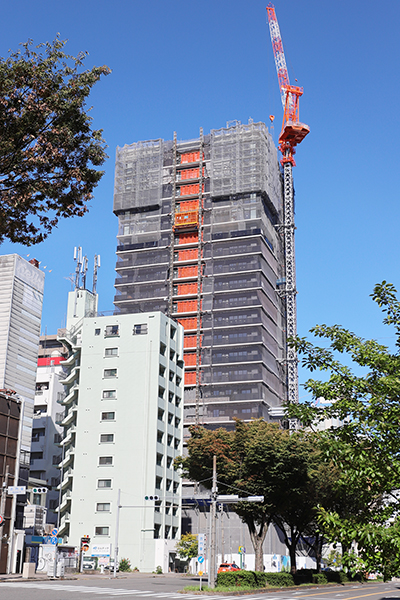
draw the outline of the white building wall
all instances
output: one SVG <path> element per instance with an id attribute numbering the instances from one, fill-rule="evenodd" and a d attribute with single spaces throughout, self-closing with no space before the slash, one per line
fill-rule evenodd
<path id="1" fill-rule="evenodd" d="M 20 256 L 14 254 L 0 257 L 0 387 L 15 390 L 24 400 L 24 410 L 21 451 L 30 451 L 36 373 L 44 284 L 44 273 Z"/>
<path id="2" fill-rule="evenodd" d="M 180 514 L 181 481 L 173 469 L 173 459 L 182 452 L 183 397 L 183 329 L 159 312 L 138 314 L 88 318 L 84 319 L 75 338 L 75 357 L 71 362 L 71 376 L 64 379 L 71 388 L 77 384 L 79 371 L 79 390 L 76 397 L 70 404 L 65 421 L 67 438 L 65 470 L 71 469 L 70 476 L 64 476 L 61 522 L 61 534 L 69 544 L 79 546 L 82 535 L 90 535 L 92 545 L 115 543 L 118 489 L 121 489 L 119 539 L 119 558 L 129 558 L 133 567 L 145 572 L 153 571 L 158 564 L 167 572 L 180 531 Z M 156 494 L 162 498 L 161 506 L 156 508 L 153 501 L 146 501 L 145 496 Z M 165 550 L 162 562 L 160 556 L 160 546 Z M 68 344 L 68 333 L 64 338 Z"/>

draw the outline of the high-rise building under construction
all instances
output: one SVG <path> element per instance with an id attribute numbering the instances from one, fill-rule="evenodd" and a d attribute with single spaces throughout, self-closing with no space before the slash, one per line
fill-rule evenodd
<path id="1" fill-rule="evenodd" d="M 247 419 L 261 417 L 269 420 L 274 411 L 287 398 L 285 303 L 279 287 L 284 281 L 284 255 L 282 225 L 283 186 L 276 148 L 265 124 L 250 122 L 245 125 L 235 121 L 226 127 L 186 141 L 160 139 L 133 143 L 117 149 L 115 181 L 114 210 L 119 219 L 115 307 L 122 313 L 159 310 L 176 319 L 184 328 L 185 396 L 185 424 L 197 423 L 213 427 L 232 427 L 234 418 Z"/>

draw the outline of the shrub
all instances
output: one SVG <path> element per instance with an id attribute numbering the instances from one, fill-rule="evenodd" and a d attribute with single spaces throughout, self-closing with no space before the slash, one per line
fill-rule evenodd
<path id="1" fill-rule="evenodd" d="M 312 575 L 312 583 L 317 584 L 326 584 L 328 583 L 328 579 L 325 573 L 316 573 Z"/>
<path id="2" fill-rule="evenodd" d="M 349 581 L 348 575 L 343 571 L 325 571 L 324 573 L 328 581 L 328 582 L 339 583 L 344 583 Z"/>
<path id="3" fill-rule="evenodd" d="M 270 573 L 265 573 L 267 583 L 272 586 L 285 587 L 294 586 L 294 580 L 292 574 L 284 572 L 279 572 L 275 573 L 274 572 Z"/>
<path id="4" fill-rule="evenodd" d="M 130 572 L 131 570 L 131 565 L 129 559 L 123 558 L 122 558 L 119 563 L 119 570 L 122 572 Z"/>
<path id="5" fill-rule="evenodd" d="M 312 569 L 300 569 L 295 573 L 294 578 L 295 585 L 307 584 L 308 583 L 313 583 L 313 575 L 316 574 L 316 571 Z"/>
<path id="6" fill-rule="evenodd" d="M 224 587 L 232 587 L 236 586 L 253 588 L 258 587 L 256 581 L 254 574 L 254 572 L 250 571 L 241 570 L 241 571 L 222 572 L 217 575 L 217 585 Z"/>

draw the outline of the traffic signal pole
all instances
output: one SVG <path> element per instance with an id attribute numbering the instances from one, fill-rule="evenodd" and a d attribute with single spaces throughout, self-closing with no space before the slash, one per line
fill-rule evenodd
<path id="1" fill-rule="evenodd" d="M 211 521 L 211 529 L 210 552 L 209 577 L 208 576 L 210 589 L 215 589 L 216 577 L 216 516 L 217 494 L 218 489 L 217 485 L 216 456 L 215 454 L 213 457 L 213 477 L 212 482 L 211 505 L 210 517 Z"/>

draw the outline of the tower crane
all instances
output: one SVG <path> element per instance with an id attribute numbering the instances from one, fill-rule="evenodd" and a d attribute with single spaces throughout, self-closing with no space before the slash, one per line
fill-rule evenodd
<path id="1" fill-rule="evenodd" d="M 284 266 L 285 270 L 284 287 L 279 289 L 284 293 L 286 308 L 286 332 L 287 338 L 294 338 L 297 333 L 295 255 L 294 234 L 294 201 L 292 168 L 295 164 L 294 158 L 295 148 L 309 132 L 309 126 L 299 122 L 299 99 L 303 92 L 303 88 L 290 85 L 284 52 L 282 40 L 274 6 L 270 3 L 266 8 L 281 97 L 284 111 L 282 129 L 278 142 L 282 157 L 281 161 L 284 175 L 284 192 L 283 223 L 285 259 Z M 289 403 L 298 403 L 298 362 L 296 350 L 286 345 L 287 380 L 288 394 L 287 398 Z"/>

